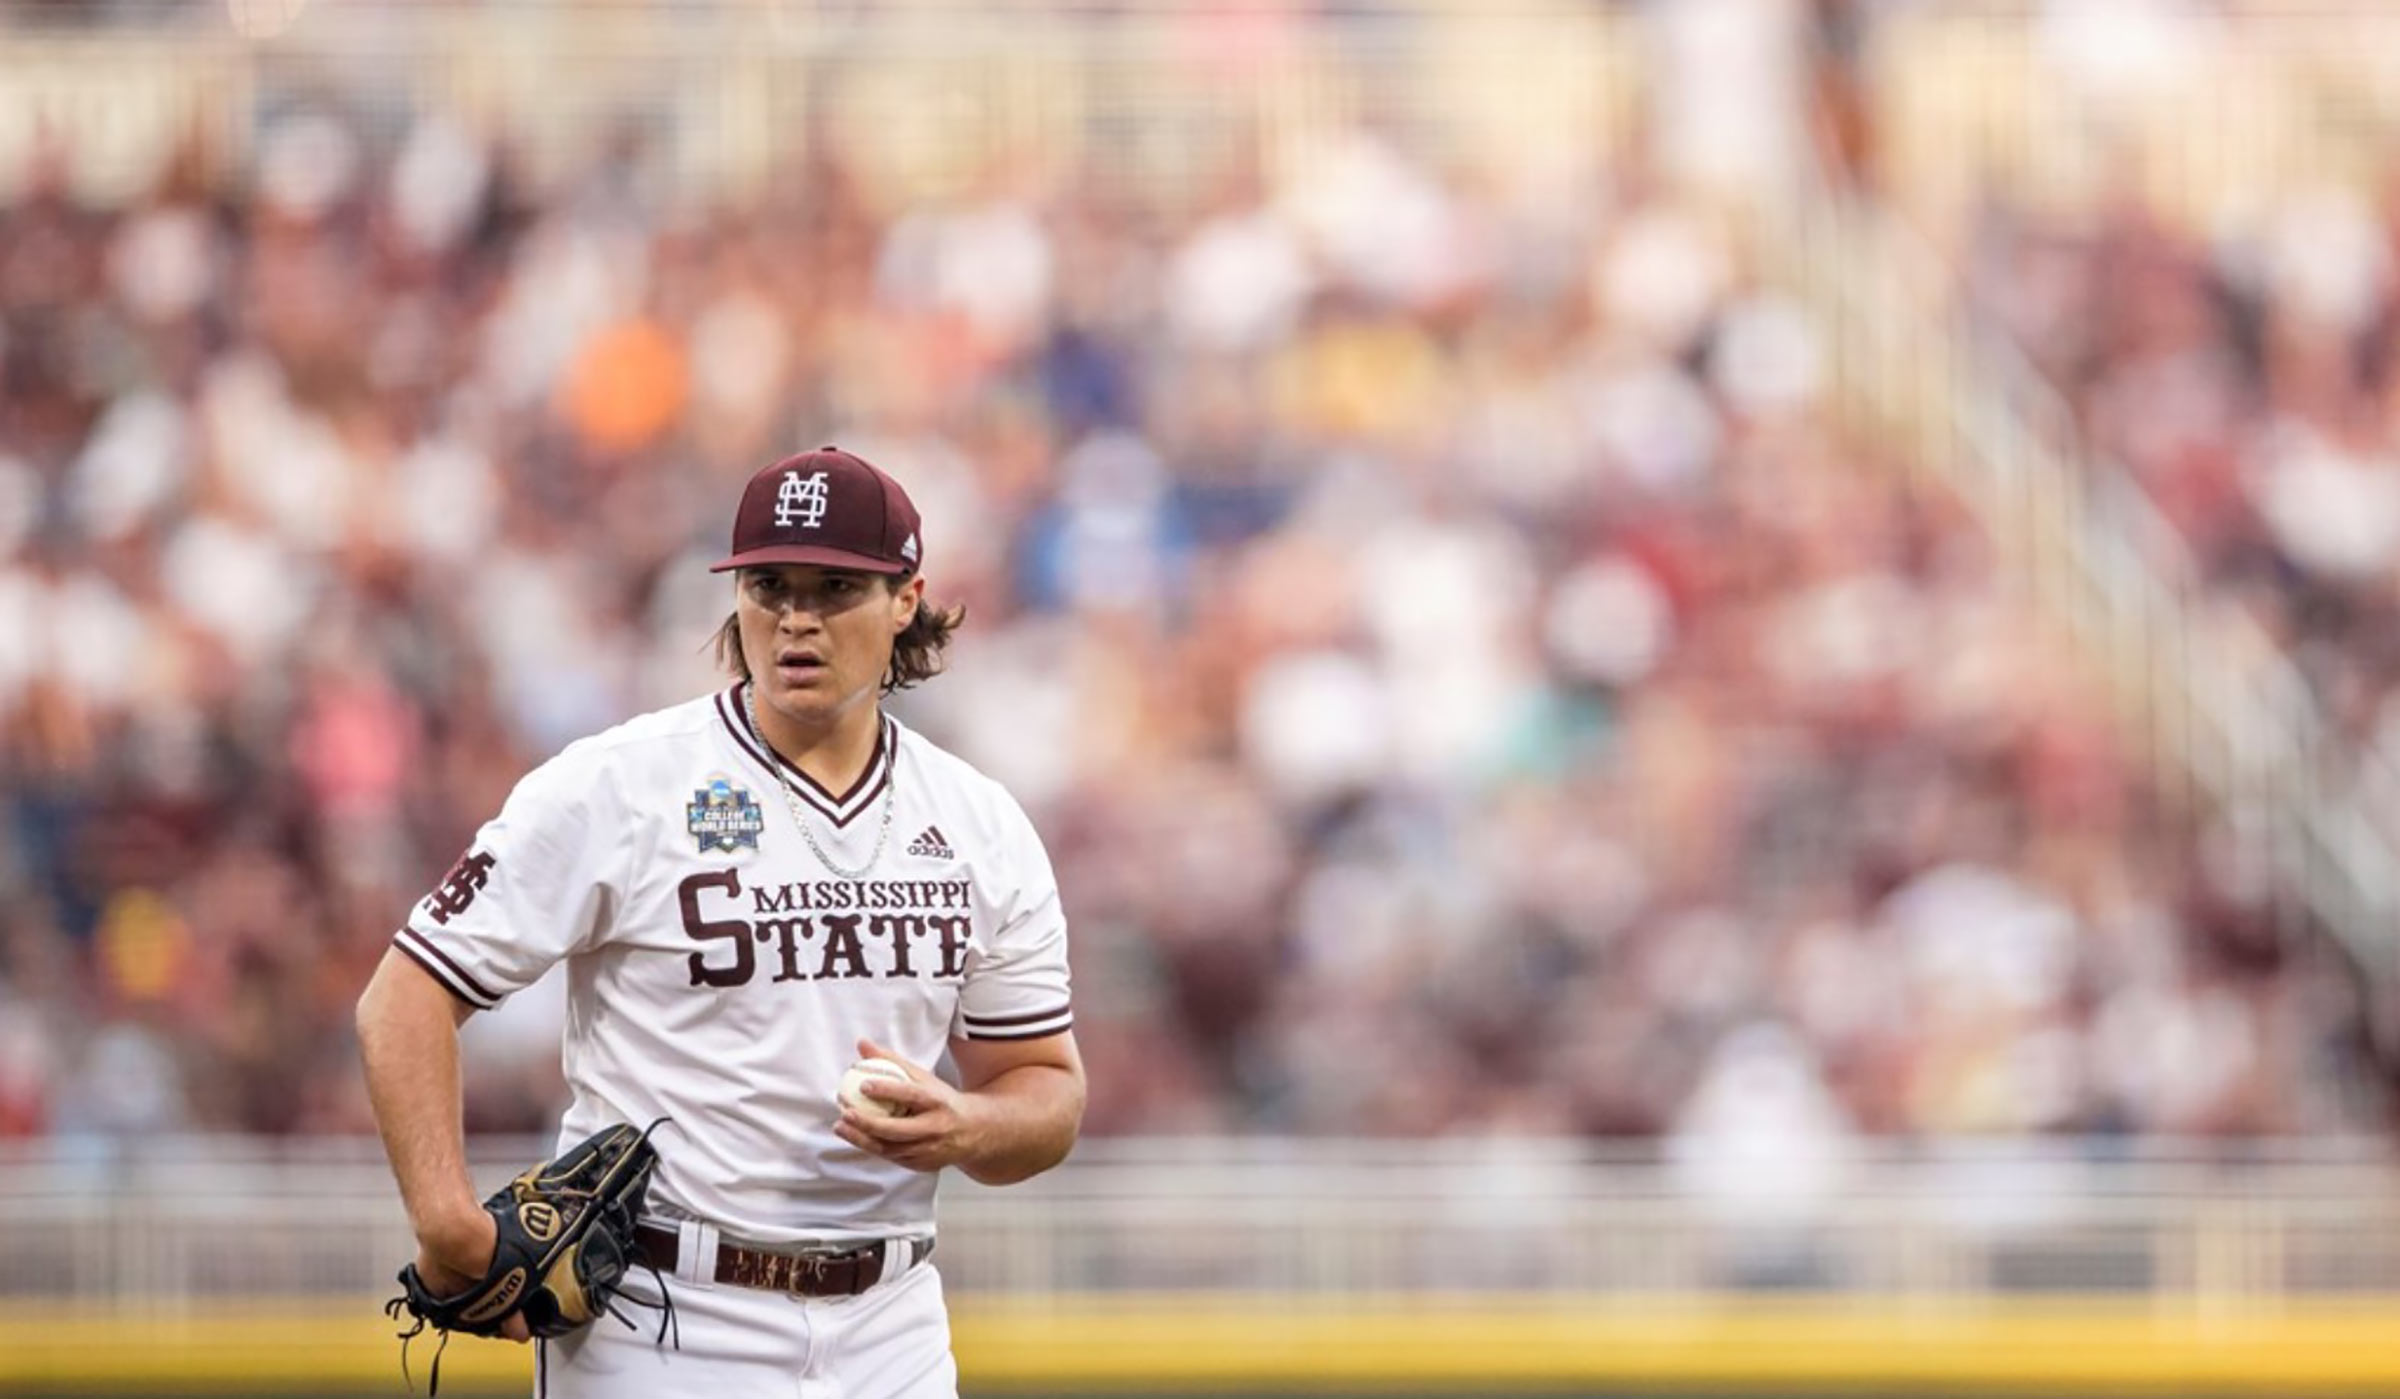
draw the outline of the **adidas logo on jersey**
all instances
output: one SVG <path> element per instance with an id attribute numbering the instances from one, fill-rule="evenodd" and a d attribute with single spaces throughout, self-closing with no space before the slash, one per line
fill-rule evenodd
<path id="1" fill-rule="evenodd" d="M 956 854 L 936 827 L 929 826 L 906 847 L 906 853 L 912 856 L 927 857 L 945 860 L 956 859 Z"/>

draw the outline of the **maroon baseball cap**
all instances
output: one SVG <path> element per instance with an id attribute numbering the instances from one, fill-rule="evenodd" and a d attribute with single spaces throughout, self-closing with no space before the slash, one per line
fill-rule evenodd
<path id="1" fill-rule="evenodd" d="M 758 565 L 801 564 L 848 568 L 898 575 L 914 572 L 921 560 L 920 515 L 901 486 L 888 475 L 857 456 L 831 445 L 784 459 L 757 472 L 746 485 L 734 522 L 731 554 L 711 567 L 717 572 Z"/>

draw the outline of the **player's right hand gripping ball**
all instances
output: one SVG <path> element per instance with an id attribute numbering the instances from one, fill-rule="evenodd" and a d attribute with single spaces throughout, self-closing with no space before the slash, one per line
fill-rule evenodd
<path id="1" fill-rule="evenodd" d="M 413 1261 L 398 1273 L 404 1294 L 387 1304 L 386 1313 L 396 1318 L 405 1309 L 416 1321 L 404 1340 L 426 1329 L 496 1337 L 511 1316 L 522 1316 L 533 1337 L 568 1335 L 608 1311 L 629 1263 L 638 1260 L 634 1229 L 658 1158 L 646 1131 L 619 1123 L 599 1131 L 556 1158 L 531 1167 L 484 1201 L 498 1228 L 494 1257 L 482 1278 L 454 1296 L 436 1296 L 425 1285 Z"/>
<path id="2" fill-rule="evenodd" d="M 857 1112 L 862 1116 L 875 1118 L 911 1115 L 913 1109 L 894 1104 L 866 1093 L 861 1086 L 873 1077 L 908 1083 L 910 1077 L 906 1069 L 892 1060 L 878 1057 L 863 1059 L 853 1064 L 844 1074 L 836 1095 L 840 1104 Z"/>

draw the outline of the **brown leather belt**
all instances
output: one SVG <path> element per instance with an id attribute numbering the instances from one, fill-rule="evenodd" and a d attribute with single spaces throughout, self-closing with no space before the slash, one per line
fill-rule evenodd
<path id="1" fill-rule="evenodd" d="M 711 1274 L 717 1283 L 808 1296 L 855 1296 L 882 1280 L 891 1250 L 907 1248 L 907 1266 L 913 1266 L 934 1251 L 931 1239 L 878 1240 L 844 1251 L 777 1251 L 720 1241 Z M 673 1272 L 680 1260 L 680 1236 L 678 1230 L 645 1222 L 636 1225 L 636 1239 L 647 1262 L 662 1272 Z"/>

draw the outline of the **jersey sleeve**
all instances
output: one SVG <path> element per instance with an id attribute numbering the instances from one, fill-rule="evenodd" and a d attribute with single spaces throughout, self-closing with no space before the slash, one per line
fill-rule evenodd
<path id="1" fill-rule="evenodd" d="M 613 910 L 622 902 L 624 837 L 630 823 L 614 818 L 603 773 L 589 751 L 573 747 L 525 776 L 436 888 L 415 906 L 393 944 L 464 1002 L 485 1010 L 533 982 L 562 957 L 605 935 Z"/>
<path id="2" fill-rule="evenodd" d="M 985 1041 L 1033 1039 L 1061 1033 L 1072 1027 L 1066 921 L 1051 863 L 1033 826 L 1011 799 L 1007 801 L 1009 824 L 1003 842 L 1006 876 L 1014 885 L 1001 903 L 1001 921 L 970 962 L 952 1035 Z"/>

